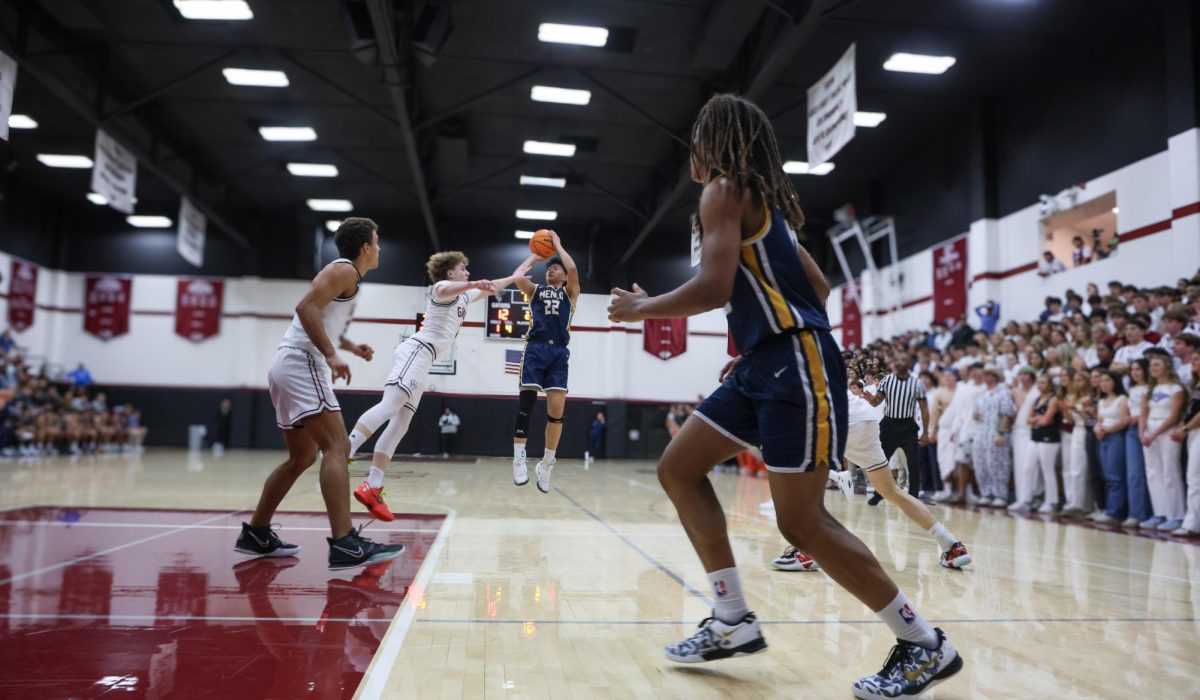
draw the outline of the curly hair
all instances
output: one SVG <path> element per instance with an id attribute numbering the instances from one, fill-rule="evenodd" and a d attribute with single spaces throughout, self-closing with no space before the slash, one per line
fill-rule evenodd
<path id="1" fill-rule="evenodd" d="M 723 176 L 732 181 L 738 189 L 749 188 L 756 203 L 765 203 L 781 209 L 787 222 L 797 234 L 801 233 L 805 220 L 797 195 L 788 176 L 784 171 L 782 159 L 773 129 L 767 116 L 753 102 L 732 94 L 716 94 L 700 110 L 693 128 L 693 158 L 700 167 L 706 183 Z"/>
<path id="2" fill-rule="evenodd" d="M 431 281 L 435 283 L 446 279 L 446 273 L 461 264 L 469 264 L 469 260 L 465 254 L 459 251 L 444 251 L 433 254 L 426 263 L 426 267 L 428 275 Z"/>

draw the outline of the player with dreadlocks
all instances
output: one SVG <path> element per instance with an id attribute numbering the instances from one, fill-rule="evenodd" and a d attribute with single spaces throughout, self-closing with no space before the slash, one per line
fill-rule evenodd
<path id="1" fill-rule="evenodd" d="M 805 220 L 784 169 L 769 119 L 752 103 L 734 95 L 716 95 L 700 110 L 693 132 L 691 163 L 693 179 L 704 186 L 698 210 L 703 239 L 698 275 L 671 292 L 652 298 L 638 287 L 612 290 L 609 320 L 626 322 L 693 315 L 724 306 L 734 342 L 743 354 L 722 369 L 719 388 L 706 399 L 667 447 L 658 465 L 658 476 L 708 574 L 714 596 L 714 611 L 690 638 L 665 648 L 669 660 L 696 663 L 762 652 L 767 646 L 754 613 L 748 608 L 727 533 L 725 515 L 707 475 L 713 466 L 752 446 L 761 446 L 781 533 L 793 545 L 810 554 L 835 581 L 877 613 L 899 639 L 880 672 L 852 683 L 858 698 L 892 698 L 919 693 L 958 672 L 964 663 L 944 634 L 919 615 L 864 544 L 824 509 L 823 497 L 830 468 L 841 462 L 847 431 L 847 398 L 845 369 L 824 308 L 830 285 L 796 236 Z"/>

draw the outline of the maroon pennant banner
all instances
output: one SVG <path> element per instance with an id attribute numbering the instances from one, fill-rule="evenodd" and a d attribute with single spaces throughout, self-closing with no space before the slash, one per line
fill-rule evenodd
<path id="1" fill-rule="evenodd" d="M 682 317 L 677 319 L 648 319 L 644 320 L 643 337 L 643 347 L 645 351 L 664 361 L 683 354 L 687 349 L 687 319 Z"/>
<path id="2" fill-rule="evenodd" d="M 36 305 L 36 294 L 39 269 L 36 265 L 13 258 L 11 264 L 11 273 L 8 303 L 8 322 L 11 327 L 18 332 L 22 332 L 34 324 Z"/>
<path id="3" fill-rule="evenodd" d="M 933 249 L 933 321 L 951 324 L 962 314 L 966 312 L 967 304 L 967 237 L 963 236 L 946 244 Z"/>
<path id="4" fill-rule="evenodd" d="M 854 349 L 862 346 L 862 318 L 858 300 L 861 294 L 861 283 L 857 280 L 851 280 L 842 291 L 842 347 L 848 349 Z M 852 286 L 855 293 L 852 298 L 850 291 Z"/>
<path id="5" fill-rule="evenodd" d="M 223 281 L 198 278 L 182 278 L 178 280 L 175 319 L 175 333 L 193 342 L 201 342 L 218 334 L 220 330 L 220 322 L 223 300 Z"/>
<path id="6" fill-rule="evenodd" d="M 127 333 L 129 329 L 130 308 L 132 279 L 128 277 L 112 276 L 88 276 L 86 279 L 83 324 L 85 332 L 107 341 Z"/>

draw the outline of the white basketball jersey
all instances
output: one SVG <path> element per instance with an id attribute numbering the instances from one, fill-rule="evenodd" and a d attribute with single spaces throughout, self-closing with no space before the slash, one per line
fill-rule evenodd
<path id="1" fill-rule="evenodd" d="M 469 304 L 480 296 L 481 290 L 471 289 L 447 301 L 438 301 L 437 292 L 439 285 L 450 284 L 443 280 L 434 285 L 430 290 L 424 315 L 423 327 L 413 337 L 433 347 L 438 355 L 449 349 L 458 334 L 465 319 Z"/>
<path id="2" fill-rule="evenodd" d="M 348 326 L 354 310 L 355 302 L 361 279 L 355 268 L 358 278 L 355 291 L 351 296 L 335 298 L 321 310 L 321 320 L 325 333 L 336 350 Z M 281 346 L 294 347 L 320 355 L 319 351 L 302 326 L 298 315 L 294 314 L 291 324 L 285 332 Z M 329 264 L 353 264 L 349 259 L 339 258 Z"/>

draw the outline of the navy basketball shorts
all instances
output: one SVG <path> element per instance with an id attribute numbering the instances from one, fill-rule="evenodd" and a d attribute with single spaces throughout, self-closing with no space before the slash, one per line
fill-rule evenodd
<path id="1" fill-rule="evenodd" d="M 528 342 L 522 358 L 520 381 L 520 389 L 535 389 L 543 391 L 568 391 L 568 367 L 570 352 L 566 346 L 544 342 Z"/>
<path id="2" fill-rule="evenodd" d="M 847 381 L 840 348 L 829 332 L 803 330 L 798 333 L 778 336 L 747 354 L 731 376 L 695 410 L 694 414 L 728 438 L 746 447 L 760 446 L 767 469 L 774 472 L 795 473 L 810 471 L 825 462 L 832 467 L 841 464 L 847 437 Z"/>

